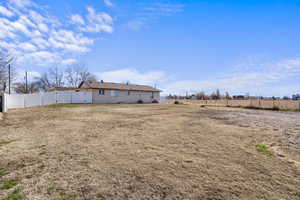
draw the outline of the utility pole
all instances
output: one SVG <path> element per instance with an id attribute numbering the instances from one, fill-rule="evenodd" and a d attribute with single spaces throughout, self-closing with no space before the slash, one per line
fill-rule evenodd
<path id="1" fill-rule="evenodd" d="M 58 69 L 56 65 L 55 70 L 55 87 L 59 87 L 58 84 L 59 86 L 58 81 Z"/>
<path id="2" fill-rule="evenodd" d="M 25 90 L 27 94 L 28 92 L 28 82 L 27 71 L 25 71 Z"/>
<path id="3" fill-rule="evenodd" d="M 9 63 L 8 68 L 8 77 L 9 81 L 8 79 L 9 85 L 9 94 L 11 94 L 11 67 Z"/>

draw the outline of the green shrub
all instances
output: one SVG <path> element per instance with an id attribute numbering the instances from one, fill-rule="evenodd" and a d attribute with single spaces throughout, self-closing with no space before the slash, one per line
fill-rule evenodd
<path id="1" fill-rule="evenodd" d="M 9 173 L 4 170 L 5 169 L 0 169 L 0 177 L 2 177 L 9 174 Z"/>
<path id="2" fill-rule="evenodd" d="M 8 181 L 7 183 L 5 183 L 2 185 L 0 187 L 1 190 L 7 190 L 11 188 L 12 188 L 18 184 L 16 180 L 12 180 Z"/>
<path id="3" fill-rule="evenodd" d="M 272 152 L 268 150 L 268 147 L 264 144 L 257 144 L 256 147 L 257 151 L 262 153 L 268 156 L 272 156 L 274 154 Z"/>
<path id="4" fill-rule="evenodd" d="M 13 192 L 3 199 L 4 200 L 24 200 L 25 198 L 20 189 L 18 188 L 19 189 L 15 189 Z"/>

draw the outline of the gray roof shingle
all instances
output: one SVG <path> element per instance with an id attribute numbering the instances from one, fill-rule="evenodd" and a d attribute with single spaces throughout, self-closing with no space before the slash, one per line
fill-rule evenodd
<path id="1" fill-rule="evenodd" d="M 161 90 L 155 88 L 150 86 L 142 85 L 126 84 L 107 82 L 100 82 L 88 81 L 84 81 L 86 82 L 82 82 L 79 86 L 80 89 L 83 84 L 84 83 L 91 88 L 98 89 L 115 89 L 122 90 L 139 91 L 144 91 L 157 92 L 161 92 Z"/>

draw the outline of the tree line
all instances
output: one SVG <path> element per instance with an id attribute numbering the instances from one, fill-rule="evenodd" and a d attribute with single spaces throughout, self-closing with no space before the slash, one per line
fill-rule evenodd
<path id="1" fill-rule="evenodd" d="M 29 78 L 33 81 L 28 82 L 29 77 L 25 71 L 24 77 L 24 81 L 17 81 L 17 75 L 18 77 L 17 71 L 12 65 L 14 60 L 12 56 L 6 55 L 0 53 L 0 92 L 7 91 L 9 86 L 9 78 L 11 83 L 11 88 L 17 93 L 33 93 L 42 91 L 46 91 L 52 88 L 56 88 L 67 87 L 76 88 L 83 81 L 89 80 L 93 81 L 97 80 L 95 75 L 90 72 L 87 67 L 83 64 L 76 64 L 68 66 L 64 71 L 61 67 L 57 66 L 50 67 L 48 70 L 41 74 L 41 76 L 31 77 Z"/>
<path id="2" fill-rule="evenodd" d="M 207 100 L 214 99 L 212 100 L 228 99 L 232 99 L 233 97 L 228 94 L 230 93 L 226 92 L 225 94 L 221 94 L 218 88 L 217 90 L 213 92 L 209 95 L 210 94 L 205 94 L 205 92 L 200 92 L 190 95 L 188 95 L 188 94 L 184 96 L 180 95 L 168 95 L 167 99 L 194 99 L 203 100 Z"/>

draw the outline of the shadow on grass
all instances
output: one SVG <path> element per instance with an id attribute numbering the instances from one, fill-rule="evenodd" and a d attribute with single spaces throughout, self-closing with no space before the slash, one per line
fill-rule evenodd
<path id="1" fill-rule="evenodd" d="M 83 107 L 83 106 L 87 107 L 98 106 L 102 104 L 54 104 L 45 106 L 43 107 L 47 108 L 61 108 L 76 107 Z"/>
<path id="2" fill-rule="evenodd" d="M 252 106 L 244 106 L 246 107 L 242 106 L 225 106 L 228 107 L 241 108 L 246 109 L 261 110 L 275 111 L 288 112 L 300 112 L 300 109 L 280 109 L 280 108 L 276 106 L 269 108 L 264 108 Z"/>

